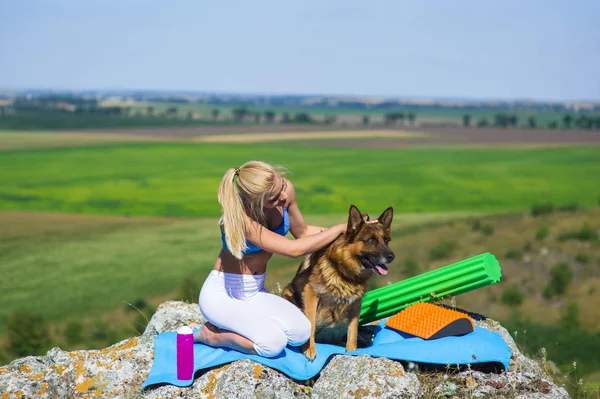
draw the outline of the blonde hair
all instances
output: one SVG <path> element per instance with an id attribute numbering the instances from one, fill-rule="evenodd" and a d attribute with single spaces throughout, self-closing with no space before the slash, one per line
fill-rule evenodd
<path id="1" fill-rule="evenodd" d="M 237 259 L 242 259 L 243 253 L 247 249 L 246 234 L 248 228 L 245 217 L 247 210 L 250 217 L 262 225 L 266 224 L 263 209 L 266 197 L 272 189 L 277 176 L 284 178 L 285 170 L 281 167 L 272 165 L 259 161 L 250 161 L 237 168 L 231 168 L 227 170 L 221 181 L 218 191 L 218 200 L 221 206 L 222 215 L 218 223 L 223 226 L 226 243 L 229 250 Z"/>

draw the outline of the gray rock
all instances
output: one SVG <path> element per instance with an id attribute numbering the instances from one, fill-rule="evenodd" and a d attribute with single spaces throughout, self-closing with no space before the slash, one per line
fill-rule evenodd
<path id="1" fill-rule="evenodd" d="M 419 397 L 420 384 L 415 374 L 407 373 L 402 365 L 398 362 L 383 358 L 375 358 L 365 355 L 355 356 L 339 355 L 332 358 L 330 362 L 322 371 L 313 388 L 313 398 L 415 398 Z"/>
<path id="2" fill-rule="evenodd" d="M 398 398 L 435 397 L 461 398 L 465 397 L 568 398 L 565 388 L 557 387 L 538 364 L 521 353 L 509 333 L 497 322 L 490 320 L 476 322 L 481 327 L 499 333 L 511 348 L 513 355 L 509 371 L 501 374 L 488 374 L 469 370 L 461 372 L 418 372 L 418 366 L 405 371 L 401 363 L 384 358 L 373 358 L 365 355 L 359 356 L 338 355 L 333 358 L 317 378 L 312 389 L 272 369 L 248 360 L 243 360 L 214 369 L 197 373 L 194 383 L 187 388 L 161 384 L 141 391 L 141 386 L 147 377 L 152 365 L 154 340 L 157 334 L 167 331 L 175 331 L 185 324 L 194 329 L 200 328 L 205 321 L 200 314 L 197 304 L 171 301 L 160 305 L 142 336 L 130 338 L 102 350 L 84 350 L 67 352 L 55 347 L 44 356 L 31 356 L 15 360 L 7 366 L 0 367 L 0 398 L 120 398 L 129 399 L 152 398 L 279 398 Z"/>
<path id="3" fill-rule="evenodd" d="M 278 372 L 262 365 L 248 360 L 242 360 L 210 371 L 199 376 L 190 387 L 179 387 L 167 385 L 147 389 L 142 397 L 146 399 L 195 398 L 244 398 L 276 398 L 280 399 L 309 398 L 311 389 L 301 385 L 297 384 Z"/>
<path id="4" fill-rule="evenodd" d="M 452 379 L 459 388 L 456 393 L 456 397 L 460 398 L 465 397 L 483 398 L 496 397 L 534 398 L 540 396 L 547 398 L 569 398 L 567 391 L 563 388 L 558 387 L 551 381 L 549 377 L 528 372 L 510 371 L 508 373 L 496 374 L 485 374 L 481 372 L 473 371 L 465 371 L 453 376 Z"/>
<path id="5" fill-rule="evenodd" d="M 200 328 L 206 321 L 201 314 L 199 308 L 198 304 L 190 304 L 186 302 L 171 301 L 160 304 L 152 317 L 145 330 L 143 336 L 148 337 L 152 337 L 167 331 L 175 331 L 180 327 L 186 325 L 194 330 Z"/>
<path id="6" fill-rule="evenodd" d="M 20 392 L 26 397 L 49 398 L 124 397 L 128 392 L 136 390 L 143 382 L 147 376 L 151 366 L 153 357 L 153 340 L 142 337 L 135 337 L 118 343 L 102 350 L 76 351 L 66 353 L 58 348 L 53 348 L 44 356 L 36 357 L 32 356 L 15 360 L 7 366 L 0 368 L 0 385 L 5 391 L 18 397 Z"/>
<path id="7" fill-rule="evenodd" d="M 214 391 L 216 397 L 231 398 L 279 398 L 283 399 L 304 398 L 310 397 L 310 389 L 295 383 L 285 376 L 274 370 L 254 362 L 247 360 L 242 360 L 234 363 L 226 370 L 218 381 Z"/>
<path id="8" fill-rule="evenodd" d="M 13 361 L 7 366 L 0 368 L 0 393 L 4 395 L 6 393 L 16 396 L 49 398 L 62 397 L 69 397 L 71 392 L 75 375 L 68 367 L 70 363 L 70 359 L 65 361 L 54 363 L 45 357 L 38 357 L 30 356 Z"/>

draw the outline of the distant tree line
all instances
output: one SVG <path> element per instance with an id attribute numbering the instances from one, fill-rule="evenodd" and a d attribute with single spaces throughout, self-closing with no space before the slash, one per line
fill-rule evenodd
<path id="1" fill-rule="evenodd" d="M 32 99 L 18 98 L 14 105 L 14 110 L 18 112 L 38 112 L 42 111 L 61 112 L 68 112 L 79 115 L 84 114 L 147 117 L 163 117 L 176 118 L 181 115 L 177 106 L 171 105 L 159 112 L 157 106 L 148 104 L 145 108 L 113 105 L 109 106 L 103 105 L 95 99 L 88 100 L 70 96 L 49 96 Z M 314 116 L 308 112 L 300 112 L 292 113 L 284 111 L 279 114 L 274 110 L 254 111 L 245 106 L 241 106 L 230 109 L 231 119 L 224 117 L 223 109 L 215 108 L 209 111 L 209 119 L 214 122 L 225 122 L 229 120 L 238 123 L 265 123 L 269 124 L 278 122 L 282 124 L 323 124 L 330 125 L 338 123 L 338 116 L 331 114 L 327 114 L 320 118 Z M 384 124 L 388 126 L 407 123 L 411 125 L 415 125 L 416 117 L 414 112 L 393 111 L 383 115 Z M 194 111 L 188 111 L 184 114 L 187 121 L 201 118 Z M 364 126 L 372 125 L 372 121 L 370 115 L 363 115 L 360 124 Z M 171 101 L 173 105 L 181 101 Z"/>
<path id="2" fill-rule="evenodd" d="M 95 97 L 64 94 L 57 95 L 19 96 L 9 105 L 0 105 L 0 127 L 17 129 L 21 126 L 48 127 L 57 128 L 62 127 L 105 126 L 117 126 L 122 122 L 122 126 L 147 125 L 183 125 L 193 123 L 218 123 L 315 124 L 330 125 L 351 123 L 345 118 L 339 118 L 335 114 L 316 115 L 310 111 L 315 107 L 304 107 L 296 112 L 272 109 L 254 110 L 251 106 L 241 105 L 233 108 L 217 107 L 210 109 L 192 109 L 182 104 L 190 101 L 171 101 L 163 105 L 151 103 L 143 106 L 136 104 L 103 103 Z M 588 113 L 572 113 L 558 114 L 555 120 L 544 120 L 534 114 L 525 115 L 514 112 L 498 112 L 489 117 L 481 117 L 474 113 L 467 112 L 462 115 L 462 126 L 467 127 L 485 127 L 508 128 L 527 127 L 533 129 L 542 128 L 555 129 L 559 128 L 600 129 L 600 115 Z M 417 114 L 409 109 L 386 112 L 377 116 L 354 114 L 355 124 L 366 126 L 380 125 L 391 126 L 416 125 Z M 420 124 L 424 126 L 429 123 L 425 118 Z M 460 125 L 460 120 L 450 123 L 455 126 Z M 75 115 L 71 118 L 65 118 L 65 115 Z M 449 124 L 434 122 L 440 126 Z M 112 118 L 102 118 L 108 115 Z"/>
<path id="3" fill-rule="evenodd" d="M 405 118 L 410 125 L 414 125 L 416 117 L 414 113 L 412 112 L 405 113 L 401 111 L 393 112 L 384 114 L 384 122 L 386 126 L 395 125 L 398 120 L 403 126 Z"/>
<path id="4" fill-rule="evenodd" d="M 256 123 L 260 123 L 263 121 L 270 124 L 275 122 L 277 114 L 274 110 L 266 110 L 261 112 L 251 111 L 244 107 L 237 107 L 230 110 L 234 121 L 238 122 L 249 121 Z M 323 123 L 327 124 L 335 122 L 335 116 L 325 116 L 321 122 L 315 119 L 308 113 L 304 112 L 292 114 L 285 112 L 281 112 L 280 123 L 284 124 L 293 123 L 304 124 Z M 219 112 L 216 108 L 213 111 L 213 117 L 215 120 L 218 118 Z"/>
<path id="5" fill-rule="evenodd" d="M 550 129 L 554 129 L 561 127 L 568 129 L 575 127 L 579 129 L 600 129 L 600 115 L 586 115 L 588 114 L 573 115 L 568 113 L 563 116 L 562 120 L 553 120 L 546 122 L 545 127 Z M 474 125 L 472 115 L 467 113 L 462 116 L 463 127 L 488 127 L 490 126 L 502 128 L 514 128 L 519 127 L 519 118 L 516 114 L 500 113 L 495 114 L 491 121 L 487 118 L 479 118 Z M 532 115 L 525 119 L 525 126 L 532 129 L 543 127 L 538 121 L 537 117 Z"/>
<path id="6" fill-rule="evenodd" d="M 58 104 L 69 104 L 77 106 L 87 106 L 94 107 L 98 105 L 98 102 L 96 98 L 89 98 L 78 96 L 64 94 L 66 95 L 48 95 L 30 98 L 23 96 L 16 97 L 13 104 L 16 109 L 30 109 L 35 108 L 40 109 L 50 109 L 54 107 Z"/>

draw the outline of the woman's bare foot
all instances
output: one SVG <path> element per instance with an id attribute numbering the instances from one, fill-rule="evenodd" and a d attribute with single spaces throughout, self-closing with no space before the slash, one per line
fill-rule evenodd
<path id="1" fill-rule="evenodd" d="M 216 336 L 218 334 L 219 328 L 211 324 L 210 322 L 206 322 L 202 328 L 198 333 L 194 334 L 194 342 L 200 342 L 214 347 L 218 340 Z"/>
<path id="2" fill-rule="evenodd" d="M 225 330 L 215 326 L 208 322 L 207 322 L 198 333 L 194 334 L 194 342 L 200 342 L 213 347 L 223 347 L 233 349 L 245 353 L 252 354 L 256 354 L 253 342 L 242 336 L 231 331 Z"/>

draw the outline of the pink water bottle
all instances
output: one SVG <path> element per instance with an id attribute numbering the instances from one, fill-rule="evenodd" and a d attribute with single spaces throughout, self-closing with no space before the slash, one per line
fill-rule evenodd
<path id="1" fill-rule="evenodd" d="M 177 335 L 177 378 L 180 380 L 189 380 L 192 378 L 194 369 L 194 340 L 193 333 L 190 327 L 186 326 L 178 328 Z"/>

